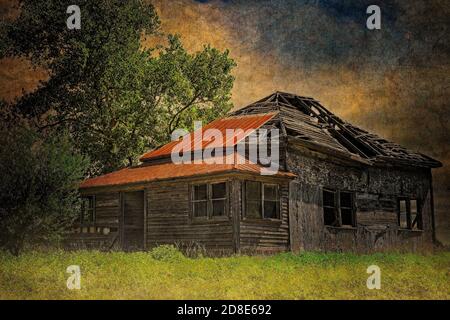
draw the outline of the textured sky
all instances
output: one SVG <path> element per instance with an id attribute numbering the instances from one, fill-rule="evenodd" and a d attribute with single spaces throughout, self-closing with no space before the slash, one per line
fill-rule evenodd
<path id="1" fill-rule="evenodd" d="M 221 49 L 229 48 L 238 65 L 235 71 L 236 79 L 232 97 L 236 107 L 241 107 L 277 90 L 291 92 L 316 98 L 333 112 L 353 123 L 415 150 L 423 152 L 444 162 L 444 168 L 435 170 L 435 194 L 439 234 L 448 242 L 450 195 L 450 94 L 450 41 L 448 36 L 450 23 L 450 5 L 447 1 L 403 0 L 373 1 L 336 0 L 326 1 L 311 0 L 257 1 L 199 1 L 183 0 L 167 1 L 153 1 L 162 19 L 162 27 L 165 32 L 182 34 L 185 45 L 191 50 L 199 50 L 203 43 L 209 43 Z M 366 25 L 366 8 L 372 4 L 377 4 L 381 7 L 382 21 L 381 30 L 367 30 Z"/>
<path id="2" fill-rule="evenodd" d="M 450 3 L 446 0 L 389 0 L 385 1 L 363 0 L 277 0 L 214 1 L 174 0 L 151 0 L 161 17 L 163 33 L 179 33 L 186 47 L 193 51 L 200 49 L 206 42 L 220 49 L 229 49 L 238 66 L 235 70 L 236 79 L 232 97 L 235 107 L 243 106 L 278 90 L 314 97 L 334 113 L 355 124 L 415 150 L 423 152 L 444 162 L 444 168 L 435 171 L 436 193 L 436 205 L 441 233 L 448 229 L 450 200 L 450 134 L 450 40 L 448 36 L 450 23 Z M 38 79 L 45 79 L 45 70 L 33 69 L 26 60 L 0 60 L 0 96 L 9 100 L 20 95 L 22 90 L 32 90 Z M 366 7 L 372 4 L 379 4 L 382 17 L 381 30 L 367 30 L 366 25 Z M 14 12 L 8 9 L 10 1 L 0 0 L 0 15 L 13 16 Z M 150 45 L 156 39 L 149 39 L 144 44 Z"/>

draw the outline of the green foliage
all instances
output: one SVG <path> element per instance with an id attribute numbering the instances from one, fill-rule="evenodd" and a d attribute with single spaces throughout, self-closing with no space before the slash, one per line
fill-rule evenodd
<path id="1" fill-rule="evenodd" d="M 160 246 L 153 248 L 149 253 L 152 258 L 159 261 L 172 262 L 179 261 L 185 258 L 181 251 L 178 250 L 175 246 L 171 245 L 160 245 Z"/>
<path id="2" fill-rule="evenodd" d="M 403 254 L 381 254 L 369 255 L 310 253 L 299 255 L 288 253 L 267 257 L 257 256 L 253 257 L 241 256 L 224 258 L 176 259 L 168 261 L 149 259 L 149 254 L 144 252 L 130 253 L 117 252 L 111 253 L 90 252 L 86 251 L 72 252 L 57 251 L 41 253 L 43 252 L 26 252 L 19 257 L 0 253 L 0 299 L 450 299 L 450 252 L 429 255 Z M 73 264 L 81 266 L 81 290 L 68 290 L 66 286 L 67 275 L 66 267 Z M 381 267 L 381 290 L 369 290 L 366 286 L 367 277 L 366 268 L 373 263 Z"/>
<path id="3" fill-rule="evenodd" d="M 30 118 L 42 130 L 53 128 L 69 131 L 77 148 L 92 159 L 91 173 L 102 173 L 135 162 L 137 157 L 149 148 L 154 148 L 168 141 L 172 130 L 179 127 L 191 128 L 194 120 L 208 121 L 224 114 L 231 108 L 230 93 L 234 79 L 230 72 L 235 64 L 228 54 L 207 46 L 200 52 L 188 53 L 183 47 L 178 36 L 168 36 L 168 46 L 149 49 L 141 48 L 141 37 L 154 35 L 159 32 L 159 19 L 152 5 L 146 1 L 136 0 L 125 1 L 119 0 L 81 0 L 76 3 L 81 9 L 81 30 L 68 30 L 65 24 L 68 17 L 66 10 L 71 1 L 49 0 L 22 0 L 20 14 L 17 20 L 4 23 L 1 34 L 0 56 L 27 56 L 36 64 L 46 67 L 52 76 L 34 92 L 25 96 L 16 103 L 15 111 Z"/>
<path id="4" fill-rule="evenodd" d="M 81 179 L 87 168 L 88 162 L 85 158 L 74 153 L 67 135 L 43 137 L 26 127 L 17 125 L 13 126 L 7 126 L 2 122 L 0 129 L 0 170 L 2 177 L 0 184 L 0 248 L 4 248 L 17 255 L 25 245 L 58 240 L 68 225 L 79 211 L 79 199 L 77 191 L 77 184 Z"/>

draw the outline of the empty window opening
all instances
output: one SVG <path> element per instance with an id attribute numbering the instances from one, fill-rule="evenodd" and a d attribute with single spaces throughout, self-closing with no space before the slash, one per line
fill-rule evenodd
<path id="1" fill-rule="evenodd" d="M 354 193 L 350 192 L 342 191 L 338 191 L 327 189 L 323 189 L 323 205 L 324 225 L 340 227 L 343 226 L 348 227 L 352 227 L 356 226 L 356 218 L 354 202 Z"/>
<path id="2" fill-rule="evenodd" d="M 407 229 L 408 227 L 407 211 L 406 200 L 400 200 L 399 203 L 399 224 L 400 228 L 402 228 Z"/>
<path id="3" fill-rule="evenodd" d="M 422 216 L 420 208 L 418 199 L 412 198 L 398 198 L 398 224 L 401 229 L 418 230 L 423 230 L 423 225 Z"/>
<path id="4" fill-rule="evenodd" d="M 82 198 L 82 210 L 81 214 L 80 221 L 82 225 L 93 225 L 95 222 L 95 197 L 93 196 L 87 196 Z"/>
<path id="5" fill-rule="evenodd" d="M 324 219 L 324 223 L 325 225 L 336 226 L 338 225 L 337 216 L 335 193 L 334 191 L 324 190 L 323 191 L 323 199 Z"/>
<path id="6" fill-rule="evenodd" d="M 353 198 L 353 194 L 349 192 L 340 192 L 340 205 L 341 225 L 344 226 L 353 226 L 355 225 L 354 220 L 354 211 Z"/>

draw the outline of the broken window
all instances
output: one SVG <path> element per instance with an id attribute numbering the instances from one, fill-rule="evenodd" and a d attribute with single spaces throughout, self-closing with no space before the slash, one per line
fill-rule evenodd
<path id="1" fill-rule="evenodd" d="M 323 198 L 324 220 L 324 224 L 334 226 L 338 225 L 337 220 L 337 214 L 335 196 L 335 192 L 333 191 L 327 190 L 323 190 Z"/>
<path id="2" fill-rule="evenodd" d="M 339 193 L 340 197 L 340 206 L 341 225 L 344 226 L 355 226 L 354 215 L 353 194 L 349 192 L 341 192 Z"/>
<path id="3" fill-rule="evenodd" d="M 82 225 L 90 225 L 94 223 L 95 221 L 95 196 L 87 196 L 82 198 L 82 210 L 81 214 L 80 221 Z"/>
<path id="4" fill-rule="evenodd" d="M 350 192 L 342 191 L 333 191 L 335 190 L 323 189 L 323 202 L 324 224 L 331 226 L 356 226 L 354 199 L 354 193 Z"/>
<path id="5" fill-rule="evenodd" d="M 193 185 L 192 205 L 193 217 L 196 218 L 202 218 L 206 219 L 219 216 L 226 216 L 227 210 L 227 186 L 226 182 L 222 182 L 218 183 Z"/>
<path id="6" fill-rule="evenodd" d="M 398 224 L 401 229 L 420 230 L 424 229 L 423 228 L 422 215 L 419 208 L 419 200 L 412 198 L 398 198 Z"/>
<path id="7" fill-rule="evenodd" d="M 399 200 L 399 224 L 400 228 L 406 229 L 408 228 L 407 209 L 406 200 Z"/>
<path id="8" fill-rule="evenodd" d="M 253 181 L 245 181 L 245 214 L 246 218 L 267 219 L 280 219 L 280 207 L 279 186 L 276 184 L 269 184 Z"/>
<path id="9" fill-rule="evenodd" d="M 417 199 L 411 199 L 410 202 L 410 208 L 411 214 L 410 212 L 411 220 L 411 229 L 416 230 L 421 230 L 422 228 L 422 220 L 418 210 L 418 203 Z"/>

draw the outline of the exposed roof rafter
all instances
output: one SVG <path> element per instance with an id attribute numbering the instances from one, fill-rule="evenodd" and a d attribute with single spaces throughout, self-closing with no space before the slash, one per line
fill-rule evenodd
<path id="1" fill-rule="evenodd" d="M 418 152 L 414 152 L 355 126 L 343 120 L 335 115 L 313 98 L 300 96 L 294 94 L 282 92 L 276 92 L 262 99 L 234 112 L 233 115 L 245 115 L 279 111 L 280 124 L 287 135 L 303 140 L 336 150 L 345 151 L 352 159 L 356 156 L 369 160 L 373 163 L 378 163 L 407 165 L 423 167 L 438 167 L 443 166 L 440 162 Z"/>

